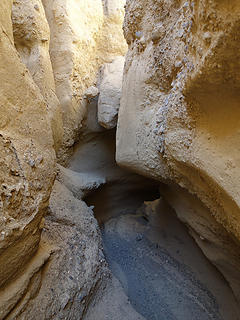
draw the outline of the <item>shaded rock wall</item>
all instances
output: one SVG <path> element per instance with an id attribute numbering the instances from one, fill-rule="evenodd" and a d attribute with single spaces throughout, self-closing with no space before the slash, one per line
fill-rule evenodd
<path id="1" fill-rule="evenodd" d="M 240 297 L 240 286 L 239 267 L 240 263 L 239 246 L 238 240 L 229 234 L 223 226 L 219 223 L 216 220 L 211 214 L 210 210 L 202 204 L 202 203 L 195 195 L 190 194 L 187 190 L 173 184 L 171 185 L 161 185 L 160 189 L 161 193 L 174 209 L 179 219 L 186 224 L 189 229 L 190 233 L 206 256 L 220 271 L 231 285 L 235 295 L 239 301 Z"/>
<path id="2" fill-rule="evenodd" d="M 7 319 L 15 320 L 26 319 L 30 320 L 39 319 L 72 319 L 77 320 L 82 318 L 91 296 L 97 289 L 101 282 L 101 278 L 109 273 L 105 261 L 101 248 L 101 237 L 92 210 L 82 201 L 76 199 L 70 191 L 62 184 L 55 180 L 55 182 L 50 200 L 49 212 L 46 218 L 45 225 L 43 231 L 40 249 L 34 259 L 33 264 L 41 255 L 45 255 L 45 265 L 41 268 L 35 268 L 35 272 L 31 279 L 24 295 L 19 300 L 17 305 L 8 314 Z"/>
<path id="3" fill-rule="evenodd" d="M 129 46 L 126 61 L 117 134 L 117 160 L 119 164 L 142 174 L 168 183 L 172 181 L 196 195 L 209 210 L 208 216 L 212 215 L 235 239 L 240 239 L 239 183 L 240 179 L 239 156 L 240 111 L 239 106 L 239 40 L 240 6 L 237 1 L 193 1 L 143 0 L 141 1 L 127 1 L 124 28 L 124 34 Z M 217 232 L 217 237 L 221 238 L 221 232 Z M 239 263 L 236 270 L 240 271 Z M 207 219 L 204 224 L 208 225 Z"/>
<path id="4" fill-rule="evenodd" d="M 111 130 L 106 135 L 111 140 L 109 145 L 102 140 L 97 147 L 96 140 L 104 137 L 103 129 L 96 120 L 99 110 L 99 122 L 108 128 L 115 127 L 121 86 L 119 80 L 113 87 L 98 78 L 99 68 L 106 63 L 105 68 L 114 67 L 112 61 L 127 51 L 121 28 L 124 1 L 37 0 L 33 2 L 24 0 L 2 0 L 0 4 L 0 152 L 1 158 L 0 179 L 1 183 L 0 214 L 0 319 L 79 318 L 84 314 L 89 298 L 96 289 L 107 271 L 101 249 L 101 242 L 97 225 L 92 212 L 81 199 L 94 189 L 101 188 L 100 198 L 107 196 L 112 198 L 115 210 L 121 200 L 118 183 L 125 189 L 127 183 L 133 192 L 137 184 L 141 195 L 141 178 L 125 173 L 119 169 L 109 170 L 108 150 L 110 145 L 112 166 L 113 142 Z M 124 33 L 129 47 L 125 65 L 123 88 L 117 134 L 117 160 L 120 165 L 146 176 L 165 182 L 161 192 L 175 209 L 180 219 L 184 221 L 207 257 L 219 268 L 239 299 L 239 273 L 240 265 L 238 253 L 240 234 L 239 211 L 239 129 L 240 125 L 239 102 L 240 67 L 239 46 L 240 4 L 236 1 L 230 1 L 127 0 Z M 56 172 L 56 157 L 60 163 L 66 163 L 73 146 L 78 139 L 82 140 L 75 157 L 85 157 L 91 150 L 92 170 L 97 167 L 96 172 L 90 172 L 88 157 L 81 163 L 68 169 L 58 166 L 60 182 L 55 182 L 46 223 L 44 219 Z M 97 101 L 100 90 L 100 98 L 114 91 L 115 102 L 111 101 L 111 117 L 102 121 L 101 99 Z M 104 205 L 108 215 L 113 204 L 109 202 Z M 96 199 L 99 207 L 102 211 L 102 199 Z M 121 196 L 129 195 L 128 188 Z"/>

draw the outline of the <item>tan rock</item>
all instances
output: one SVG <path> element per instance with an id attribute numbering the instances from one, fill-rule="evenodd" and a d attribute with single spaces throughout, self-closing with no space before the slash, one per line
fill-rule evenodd
<path id="1" fill-rule="evenodd" d="M 72 192 L 74 196 L 75 197 L 80 200 L 88 195 L 92 191 L 97 189 L 101 186 L 106 183 L 106 181 L 105 177 L 99 176 L 95 173 L 87 172 L 78 172 L 65 168 L 60 165 L 58 165 L 58 171 L 57 180 L 60 182 Z"/>
<path id="2" fill-rule="evenodd" d="M 53 134 L 55 149 L 57 153 L 62 145 L 63 133 L 62 114 L 61 107 L 55 92 L 55 85 L 52 67 L 50 59 L 49 51 L 50 33 L 48 23 L 46 19 L 45 12 L 41 0 L 32 1 L 22 0 L 14 0 L 12 14 L 14 42 L 23 62 L 27 67 L 46 101 L 48 114 L 50 121 Z"/>
<path id="3" fill-rule="evenodd" d="M 90 87 L 96 84 L 99 67 L 104 63 L 112 61 L 116 55 L 124 55 L 126 51 L 126 45 L 122 32 L 123 10 L 123 5 L 118 5 L 107 13 L 107 8 L 109 8 L 111 1 L 106 1 L 104 8 L 102 0 L 83 1 L 77 0 L 62 0 L 58 1 L 48 0 L 43 0 L 44 5 L 51 32 L 50 53 L 55 78 L 56 88 L 56 92 L 62 107 L 63 113 L 64 139 L 64 146 L 71 147 L 78 137 L 87 108 L 87 101 L 84 97 L 85 91 Z"/>
<path id="4" fill-rule="evenodd" d="M 123 3 L 95 0 L 90 3 L 79 1 L 44 1 L 47 14 L 51 29 L 51 57 L 53 65 L 52 69 L 49 52 L 49 28 L 41 1 L 14 0 L 13 11 L 11 1 L 3 0 L 0 5 L 1 36 L 0 47 L 0 78 L 2 82 L 0 90 L 0 153 L 2 165 L 0 172 L 1 189 L 0 214 L 0 319 L 34 319 L 63 318 L 80 319 L 84 314 L 89 299 L 101 283 L 102 277 L 108 273 L 102 251 L 100 233 L 92 211 L 80 198 L 93 189 L 105 183 L 105 176 L 92 175 L 88 172 L 77 173 L 61 167 L 58 178 L 80 199 L 75 198 L 65 186 L 56 181 L 52 193 L 48 217 L 44 220 L 51 190 L 55 175 L 55 149 L 61 161 L 65 160 L 64 148 L 71 147 L 77 138 L 90 100 L 96 98 L 98 91 L 95 85 L 99 68 L 103 63 L 110 62 L 117 56 L 124 54 L 126 48 L 121 29 L 123 14 Z M 94 112 L 94 120 L 87 116 L 86 123 L 90 130 L 102 131 L 98 124 L 93 126 L 96 116 Z M 100 167 L 108 170 L 106 162 L 102 161 Z M 61 107 L 63 112 L 63 124 L 61 116 Z M 103 148 L 102 153 L 107 153 Z"/>
<path id="5" fill-rule="evenodd" d="M 85 92 L 85 94 L 86 98 L 90 100 L 91 99 L 95 98 L 99 93 L 99 91 L 97 87 L 93 86 L 89 87 Z"/>
<path id="6" fill-rule="evenodd" d="M 122 80 L 124 63 L 125 59 L 121 55 L 120 57 L 115 58 L 112 63 L 105 64 L 102 68 L 100 73 L 99 88 L 100 91 L 98 103 L 98 123 L 107 129 L 111 129 L 117 126 L 117 120 L 118 112 L 120 105 L 121 92 L 122 86 Z"/>
<path id="7" fill-rule="evenodd" d="M 117 134 L 117 160 L 119 164 L 140 173 L 163 181 L 167 183 L 172 180 L 198 197 L 210 211 L 218 222 L 235 238 L 240 239 L 240 200 L 239 187 L 240 176 L 238 140 L 240 123 L 239 92 L 240 83 L 239 74 L 239 42 L 240 6 L 239 2 L 214 1 L 184 2 L 163 0 L 133 1 L 128 0 L 126 7 L 126 15 L 124 25 L 124 34 L 130 48 L 127 54 Z"/>
<path id="8" fill-rule="evenodd" d="M 55 153 L 53 147 L 52 133 L 47 118 L 47 107 L 39 89 L 34 82 L 28 70 L 21 60 L 14 46 L 11 19 L 11 1 L 0 1 L 0 77 L 1 81 L 0 92 L 0 156 L 1 160 L 0 173 L 0 261 L 0 293 L 2 297 L 2 288 L 10 283 L 13 277 L 17 278 L 37 250 L 40 239 L 43 215 L 45 214 L 55 174 Z M 0 299 L 0 311 L 3 307 L 4 299 Z"/>
<path id="9" fill-rule="evenodd" d="M 21 320 L 26 319 L 30 320 L 55 319 L 68 319 L 78 320 L 82 318 L 91 296 L 101 285 L 102 276 L 107 275 L 108 271 L 102 251 L 100 234 L 97 223 L 90 208 L 82 201 L 75 198 L 69 190 L 56 180 L 50 200 L 50 207 L 43 231 L 41 244 L 51 255 L 50 259 L 44 265 L 32 278 L 25 295 L 11 311 L 6 319 L 11 320 Z M 37 265 L 36 261 L 32 260 L 31 265 L 35 265 L 35 273 Z"/>

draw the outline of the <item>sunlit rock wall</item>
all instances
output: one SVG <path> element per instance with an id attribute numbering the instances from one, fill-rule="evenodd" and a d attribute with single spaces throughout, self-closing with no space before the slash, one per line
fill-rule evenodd
<path id="1" fill-rule="evenodd" d="M 190 1 L 148 0 L 132 1 L 128 0 L 126 7 L 126 15 L 124 25 L 124 34 L 129 46 L 126 61 L 117 134 L 117 161 L 121 165 L 145 175 L 168 183 L 172 181 L 196 195 L 209 210 L 210 214 L 236 239 L 240 240 L 240 193 L 239 189 L 240 173 L 240 151 L 239 147 L 240 133 L 240 110 L 239 106 L 240 80 L 240 55 L 239 46 L 240 6 L 239 1 Z"/>
<path id="2" fill-rule="evenodd" d="M 14 0 L 13 4 L 12 15 L 13 28 L 14 42 L 23 62 L 29 70 L 35 82 L 38 86 L 47 104 L 47 111 L 50 121 L 53 134 L 55 151 L 58 153 L 62 145 L 63 133 L 62 112 L 61 107 L 55 92 L 55 85 L 49 51 L 50 33 L 48 23 L 46 19 L 45 12 L 41 1 Z"/>
<path id="3" fill-rule="evenodd" d="M 94 293 L 105 269 L 105 263 L 101 249 L 101 239 L 97 224 L 92 211 L 83 201 L 78 200 L 64 187 L 56 183 L 52 192 L 54 180 L 57 172 L 56 161 L 65 162 L 70 154 L 69 148 L 80 138 L 82 123 L 89 105 L 88 97 L 84 94 L 89 87 L 96 88 L 99 69 L 103 63 L 111 63 L 116 56 L 123 56 L 126 51 L 126 44 L 122 33 L 123 9 L 124 2 L 120 1 L 52 1 L 3 0 L 0 4 L 0 151 L 1 158 L 0 177 L 1 198 L 0 206 L 0 319 L 31 319 L 64 318 L 79 319 L 84 312 L 90 296 Z M 52 191 L 51 199 L 49 208 L 49 198 Z"/>
<path id="4" fill-rule="evenodd" d="M 71 147 L 78 138 L 84 116 L 86 115 L 87 101 L 84 97 L 84 94 L 89 87 L 96 84 L 98 71 L 102 64 L 113 60 L 115 56 L 124 55 L 126 51 L 126 43 L 123 36 L 122 27 L 124 12 L 124 1 L 110 1 L 94 0 L 90 1 L 70 0 L 62 0 L 58 1 L 50 0 L 43 0 L 44 5 L 51 32 L 50 53 L 54 74 L 56 86 L 56 92 L 62 107 L 63 115 L 64 136 L 63 143 L 64 147 Z"/>
<path id="5" fill-rule="evenodd" d="M 15 48 L 11 20 L 11 1 L 0 1 L 0 77 L 1 81 L 0 92 L 0 153 L 1 157 L 0 176 L 0 275 L 0 318 L 2 319 L 14 305 L 26 288 L 27 282 L 14 286 L 11 282 L 23 273 L 28 262 L 37 251 L 43 224 L 43 220 L 55 175 L 55 153 L 53 148 L 54 144 L 50 124 L 48 120 L 47 106 L 43 97 L 25 65 L 21 60 Z M 48 258 L 46 253 L 37 263 L 39 267 Z"/>

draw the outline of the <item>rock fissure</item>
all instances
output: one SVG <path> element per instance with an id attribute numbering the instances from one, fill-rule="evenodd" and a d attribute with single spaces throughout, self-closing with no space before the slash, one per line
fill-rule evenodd
<path id="1" fill-rule="evenodd" d="M 239 109 L 240 65 L 239 43 L 240 6 L 238 1 L 178 0 L 0 0 L 0 268 L 0 319 L 15 320 L 75 319 L 98 320 L 183 320 L 236 320 L 240 319 L 240 248 L 239 161 L 240 113 Z"/>

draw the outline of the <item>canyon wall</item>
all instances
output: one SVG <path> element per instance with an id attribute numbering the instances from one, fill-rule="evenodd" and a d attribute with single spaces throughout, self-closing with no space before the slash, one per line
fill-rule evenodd
<path id="1" fill-rule="evenodd" d="M 34 0 L 1 0 L 0 5 L 0 151 L 1 157 L 0 180 L 0 319 L 79 319 L 85 314 L 91 297 L 97 290 L 109 272 L 103 255 L 100 232 L 92 211 L 82 199 L 87 196 L 94 198 L 100 222 L 109 217 L 128 201 L 131 210 L 135 210 L 135 203 L 142 202 L 143 194 L 160 183 L 160 193 L 175 210 L 178 216 L 188 227 L 191 234 L 204 253 L 221 272 L 232 288 L 236 297 L 240 301 L 240 260 L 239 253 L 240 228 L 239 187 L 240 176 L 239 159 L 240 112 L 239 106 L 240 66 L 239 47 L 240 5 L 237 0 L 208 1 L 154 0 L 127 0 L 123 35 L 124 0 Z M 118 118 L 116 159 L 120 166 L 155 180 L 156 184 L 117 167 L 113 158 L 116 120 Z M 68 169 L 56 164 L 66 164 L 73 152 L 73 157 Z M 99 195 L 91 195 L 91 191 L 101 187 Z M 125 61 L 123 83 L 122 70 Z M 111 199 L 103 204 L 103 198 Z M 128 54 L 124 60 L 128 43 Z"/>
<path id="2" fill-rule="evenodd" d="M 61 107 L 55 92 L 56 91 L 52 67 L 50 59 L 49 50 L 50 32 L 42 3 L 40 0 L 32 2 L 22 0 L 20 1 L 15 0 L 13 6 L 12 11 L 13 33 L 15 46 L 20 56 L 22 61 L 26 66 L 31 74 L 33 79 L 39 88 L 47 104 L 47 110 L 50 121 L 53 134 L 55 151 L 58 152 L 61 147 L 63 134 L 62 112 Z"/>
<path id="3" fill-rule="evenodd" d="M 0 211 L 0 319 L 79 319 L 88 305 L 88 300 L 97 288 L 103 276 L 107 271 L 101 247 L 101 238 L 93 212 L 81 199 L 77 199 L 63 183 L 54 181 L 59 168 L 56 162 L 65 163 L 74 144 L 82 134 L 81 129 L 91 106 L 90 99 L 85 93 L 90 86 L 98 96 L 97 84 L 99 69 L 105 63 L 110 63 L 118 56 L 123 56 L 127 49 L 122 30 L 124 1 L 85 1 L 75 0 L 51 1 L 3 0 L 0 4 L 0 77 L 1 81 L 0 92 L 0 151 L 1 157 L 0 182 L 1 188 Z M 83 188 L 96 188 L 98 181 L 86 177 Z M 97 124 L 99 131 L 104 130 Z"/>
<path id="4" fill-rule="evenodd" d="M 129 48 L 126 59 L 117 134 L 117 161 L 120 165 L 166 183 L 161 189 L 175 208 L 180 218 L 194 229 L 199 245 L 210 259 L 222 272 L 231 285 L 238 299 L 240 298 L 238 285 L 239 281 L 240 268 L 238 252 L 240 236 L 240 203 L 239 184 L 240 178 L 239 153 L 240 125 L 239 90 L 240 83 L 239 42 L 240 6 L 239 1 L 191 1 L 147 0 L 133 1 L 127 0 L 124 25 L 124 34 Z M 177 193 L 175 188 L 166 186 L 176 184 L 189 192 L 189 197 L 174 197 Z M 186 212 L 194 202 L 196 206 L 191 215 Z M 190 194 L 196 196 L 201 202 L 195 201 Z M 229 265 L 229 260 L 233 261 L 234 266 Z M 231 242 L 234 250 L 229 249 Z M 204 219 L 200 216 L 204 210 Z M 203 226 L 199 227 L 200 219 Z M 231 258 L 233 251 L 235 258 Z M 220 240 L 223 236 L 226 241 Z M 200 239 L 206 239 L 205 243 Z"/>
<path id="5" fill-rule="evenodd" d="M 1 118 L 0 122 L 1 166 L 0 172 L 1 190 L 0 208 L 1 212 L 0 219 L 0 231 L 1 235 L 0 248 L 0 318 L 2 319 L 15 304 L 24 292 L 28 281 L 22 277 L 25 268 L 38 249 L 45 213 L 55 175 L 55 158 L 54 145 L 50 123 L 47 113 L 47 105 L 39 89 L 15 48 L 11 19 L 11 1 L 1 1 L 0 8 L 0 30 L 1 34 L 0 49 L 0 76 L 1 80 L 0 97 L 0 108 Z M 38 260 L 36 265 L 32 265 L 30 273 L 35 269 L 39 268 L 47 258 L 48 253 L 46 252 Z M 13 289 L 12 282 L 16 278 L 21 279 L 19 283 Z"/>
<path id="6" fill-rule="evenodd" d="M 127 48 L 126 43 L 123 37 L 122 26 L 124 11 L 123 6 L 125 1 L 109 1 L 95 0 L 91 1 L 69 0 L 63 0 L 59 1 L 51 0 L 43 0 L 44 5 L 51 32 L 50 53 L 53 69 L 56 87 L 56 93 L 62 107 L 64 135 L 63 136 L 63 150 L 59 156 L 63 163 L 69 154 L 69 150 L 78 138 L 87 112 L 87 107 L 88 101 L 84 95 L 87 89 L 92 86 L 97 84 L 97 76 L 100 66 L 104 63 L 111 62 L 115 56 L 120 56 L 125 54 Z"/>

